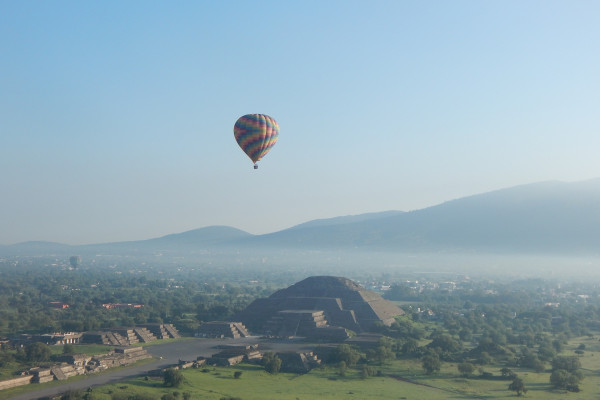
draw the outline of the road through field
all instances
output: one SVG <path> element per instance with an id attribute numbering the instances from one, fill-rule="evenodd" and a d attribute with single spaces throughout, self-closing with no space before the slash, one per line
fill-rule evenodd
<path id="1" fill-rule="evenodd" d="M 208 339 L 192 338 L 153 345 L 145 347 L 154 358 L 152 362 L 141 365 L 119 369 L 114 371 L 108 370 L 100 374 L 94 374 L 82 380 L 71 382 L 66 381 L 63 385 L 29 391 L 9 398 L 11 400 L 33 400 L 53 396 L 70 391 L 85 390 L 90 387 L 99 386 L 116 382 L 133 377 L 147 375 L 150 371 L 179 364 L 179 360 L 190 361 L 196 360 L 197 356 L 209 357 L 219 351 L 219 346 L 228 345 L 242 345 L 259 344 L 261 350 L 278 352 L 285 351 L 311 350 L 315 346 L 297 341 L 271 341 L 255 337 L 247 337 L 238 339 Z M 35 384 L 31 384 L 31 389 L 35 388 Z"/>

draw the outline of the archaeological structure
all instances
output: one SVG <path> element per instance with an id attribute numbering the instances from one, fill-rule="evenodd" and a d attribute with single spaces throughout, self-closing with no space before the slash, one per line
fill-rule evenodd
<path id="1" fill-rule="evenodd" d="M 402 310 L 391 302 L 384 299 L 376 293 L 367 290 L 347 278 L 328 276 L 313 276 L 274 293 L 270 297 L 255 300 L 248 307 L 235 317 L 235 321 L 241 321 L 250 332 L 283 337 L 299 336 L 329 340 L 345 340 L 348 336 L 348 329 L 357 333 L 368 332 L 379 322 L 389 326 L 396 316 L 404 314 Z"/>

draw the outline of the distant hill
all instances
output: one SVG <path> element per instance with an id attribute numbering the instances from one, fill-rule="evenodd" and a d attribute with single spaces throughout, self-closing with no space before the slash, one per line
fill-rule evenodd
<path id="1" fill-rule="evenodd" d="M 391 214 L 382 218 L 370 218 L 344 224 L 306 224 L 278 232 L 249 239 L 255 242 L 270 245 L 321 248 L 347 246 L 394 251 L 440 251 L 590 253 L 597 253 L 600 249 L 600 179 L 575 183 L 545 182 L 509 188 L 449 201 L 439 205 L 411 212 Z"/>
<path id="2" fill-rule="evenodd" d="M 253 236 L 251 234 L 236 228 L 225 226 L 210 226 L 180 233 L 172 234 L 156 238 L 138 241 L 133 241 L 76 246 L 85 252 L 94 252 L 118 254 L 124 254 L 131 253 L 138 254 L 162 252 L 179 253 L 195 253 L 229 244 Z"/>
<path id="3" fill-rule="evenodd" d="M 24 243 L 17 245 L 0 247 L 0 252 L 4 254 L 14 253 L 60 251 L 73 253 L 78 251 L 113 252 L 121 253 L 163 251 L 180 252 L 216 249 L 221 252 L 238 251 L 242 249 L 266 249 L 332 250 L 359 249 L 393 252 L 540 253 L 551 254 L 598 254 L 600 250 L 600 178 L 589 181 L 570 183 L 552 181 L 519 186 L 453 200 L 432 207 L 409 212 L 391 211 L 311 221 L 280 231 L 263 235 L 253 235 L 235 228 L 223 226 L 208 227 L 148 240 L 83 246 L 70 246 L 48 243 Z"/>
<path id="4" fill-rule="evenodd" d="M 59 243 L 42 241 L 29 241 L 11 245 L 0 246 L 0 255 L 37 255 L 68 254 L 74 246 Z"/>
<path id="5" fill-rule="evenodd" d="M 239 229 L 226 226 L 209 226 L 211 227 L 202 228 L 174 234 L 167 235 L 162 237 L 145 241 L 147 244 L 165 244 L 170 243 L 180 245 L 195 245 L 199 244 L 208 245 L 213 245 L 239 240 L 253 236 L 253 235 Z"/>
<path id="6" fill-rule="evenodd" d="M 291 230 L 321 227 L 337 225 L 343 225 L 370 220 L 384 218 L 398 215 L 405 213 L 402 211 L 384 211 L 386 212 L 370 213 L 357 215 L 343 216 L 331 218 L 314 220 L 297 225 L 288 229 Z"/>

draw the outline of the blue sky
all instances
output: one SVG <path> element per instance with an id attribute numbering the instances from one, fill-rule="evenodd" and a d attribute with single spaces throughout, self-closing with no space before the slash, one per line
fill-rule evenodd
<path id="1" fill-rule="evenodd" d="M 420 209 L 452 199 L 506 187 L 547 180 L 580 181 L 600 176 L 600 51 L 599 1 L 207 1 L 185 2 L 133 1 L 0 1 L 0 222 L 0 245 L 38 239 L 73 244 L 145 239 L 212 225 L 230 225 L 256 234 L 271 232 L 313 219 L 380 211 Z M 239 115 L 264 112 L 278 120 L 281 130 L 278 143 L 255 170 L 233 139 L 233 126 Z"/>

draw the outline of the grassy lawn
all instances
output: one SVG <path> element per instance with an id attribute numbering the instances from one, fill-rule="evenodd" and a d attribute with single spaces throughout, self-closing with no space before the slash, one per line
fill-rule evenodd
<path id="1" fill-rule="evenodd" d="M 258 366 L 244 364 L 228 368 L 209 368 L 209 372 L 202 372 L 202 369 L 184 370 L 185 383 L 177 389 L 162 387 L 162 380 L 151 380 L 137 379 L 96 389 L 94 393 L 98 399 L 110 399 L 110 393 L 124 392 L 129 394 L 140 393 L 154 393 L 156 398 L 174 391 L 191 393 L 193 399 L 211 399 L 218 400 L 224 397 L 234 397 L 247 400 L 280 399 L 284 400 L 315 399 L 422 399 L 446 399 L 449 393 L 433 388 L 424 387 L 385 377 L 372 377 L 365 380 L 359 379 L 357 371 L 349 371 L 346 377 L 339 377 L 335 369 L 319 368 L 306 375 L 284 374 L 270 375 Z M 235 371 L 242 371 L 241 379 L 235 379 L 233 375 Z"/>
<path id="2" fill-rule="evenodd" d="M 136 379 L 95 389 L 95 398 L 109 400 L 112 393 L 138 393 L 153 394 L 158 400 L 162 395 L 176 391 L 180 393 L 189 392 L 192 399 L 210 399 L 215 400 L 232 397 L 244 400 L 278 399 L 287 400 L 316 399 L 432 399 L 517 399 L 516 394 L 508 390 L 509 380 L 500 379 L 500 366 L 487 367 L 486 371 L 493 373 L 493 379 L 464 378 L 459 375 L 455 364 L 445 363 L 441 371 L 433 376 L 424 374 L 419 362 L 410 360 L 399 360 L 381 367 L 375 367 L 384 375 L 361 379 L 358 372 L 352 369 L 343 377 L 339 376 L 336 368 L 326 367 L 315 369 L 306 375 L 285 374 L 269 375 L 259 366 L 244 364 L 233 367 L 209 367 L 205 369 L 194 369 L 184 370 L 185 382 L 181 387 L 175 389 L 162 387 L 162 379 Z M 549 371 L 542 373 L 513 369 L 524 381 L 529 391 L 524 397 L 528 399 L 597 399 L 600 393 L 598 386 L 600 379 L 589 376 L 583 381 L 581 393 L 569 393 L 553 391 L 549 383 Z M 240 379 L 234 379 L 235 370 L 243 372 Z"/>

